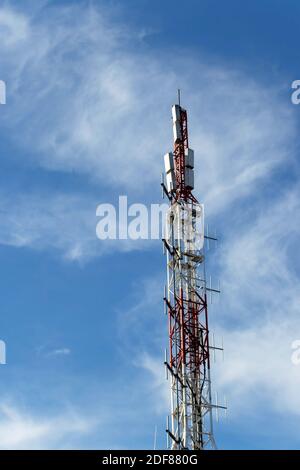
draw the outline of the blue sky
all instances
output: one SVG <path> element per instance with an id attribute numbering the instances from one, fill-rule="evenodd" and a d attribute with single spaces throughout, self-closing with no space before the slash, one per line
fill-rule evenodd
<path id="1" fill-rule="evenodd" d="M 220 243 L 209 252 L 208 268 L 215 280 L 220 279 L 222 295 L 210 308 L 211 326 L 218 342 L 224 337 L 225 357 L 214 364 L 214 383 L 221 402 L 225 394 L 229 408 L 227 417 L 215 425 L 218 447 L 228 449 L 299 448 L 300 367 L 291 363 L 291 342 L 300 338 L 299 291 L 300 262 L 299 251 L 300 214 L 298 130 L 300 125 L 300 108 L 291 104 L 291 83 L 300 77 L 298 39 L 300 8 L 296 1 L 185 1 L 184 8 L 175 0 L 77 1 L 38 1 L 3 1 L 0 10 L 0 79 L 7 83 L 7 104 L 0 107 L 0 214 L 0 265 L 1 275 L 0 338 L 7 344 L 7 365 L 0 365 L 0 448 L 152 448 L 155 426 L 158 430 L 158 446 L 165 447 L 165 418 L 168 411 L 168 397 L 163 368 L 166 327 L 162 303 L 165 263 L 159 241 L 131 241 L 101 242 L 96 239 L 96 208 L 99 203 L 116 203 L 119 195 L 128 195 L 129 202 L 160 203 L 160 177 L 163 155 L 173 144 L 169 112 L 179 86 L 189 113 L 191 147 L 195 149 L 198 199 L 204 203 L 208 223 L 219 231 Z"/>

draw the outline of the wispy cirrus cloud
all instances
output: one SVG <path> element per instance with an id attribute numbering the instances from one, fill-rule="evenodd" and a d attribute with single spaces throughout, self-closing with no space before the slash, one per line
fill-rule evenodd
<path id="1" fill-rule="evenodd" d="M 64 347 L 64 348 L 55 349 L 51 351 L 46 355 L 50 356 L 67 356 L 71 354 L 71 349 L 69 348 Z"/>
<path id="2" fill-rule="evenodd" d="M 101 250 L 100 242 L 96 239 L 95 226 L 95 208 L 89 202 L 74 195 L 57 194 L 50 195 L 37 192 L 23 196 L 2 193 L 0 197 L 0 209 L 2 222 L 0 230 L 0 244 L 18 247 L 28 247 L 37 250 L 58 250 L 63 253 L 64 257 L 69 260 L 79 260 L 88 258 Z"/>
<path id="3" fill-rule="evenodd" d="M 113 194 L 124 191 L 141 201 L 149 201 L 154 183 L 158 188 L 162 166 L 162 154 L 171 148 L 172 139 L 169 121 L 170 107 L 179 83 L 183 90 L 184 102 L 190 109 L 190 141 L 196 152 L 197 187 L 200 199 L 206 203 L 208 214 L 222 216 L 234 206 L 263 191 L 275 171 L 283 165 L 294 165 L 293 146 L 295 131 L 295 122 L 288 103 L 284 103 L 280 97 L 280 86 L 267 89 L 240 71 L 228 69 L 225 64 L 219 65 L 206 62 L 204 55 L 196 59 L 179 52 L 175 60 L 169 61 L 168 51 L 161 50 L 158 55 L 147 49 L 138 30 L 128 30 L 120 20 L 113 20 L 109 9 L 104 3 L 86 8 L 85 2 L 70 6 L 50 7 L 47 3 L 31 9 L 9 2 L 0 11 L 0 38 L 3 45 L 0 64 L 7 75 L 9 102 L 3 114 L 3 132 L 27 154 L 21 165 L 82 175 L 90 183 L 95 200 L 85 198 L 84 194 L 74 194 L 75 204 L 71 205 L 69 196 L 51 197 L 50 210 L 42 210 L 39 196 L 27 198 L 23 205 L 23 220 L 33 215 L 32 230 L 16 230 L 15 223 L 10 235 L 1 238 L 4 244 L 13 242 L 14 246 L 40 246 L 43 250 L 55 245 L 69 260 L 87 259 L 117 248 L 124 252 L 135 248 L 137 244 L 120 241 L 116 244 L 96 245 L 94 236 L 96 223 L 94 211 L 100 197 L 109 203 Z M 69 219 L 73 220 L 71 229 L 67 224 Z M 23 195 L 17 194 L 16 199 L 22 199 Z M 180 68 L 180 80 L 177 72 Z"/>
<path id="4" fill-rule="evenodd" d="M 9 402 L 0 404 L 0 449 L 5 450 L 37 449 L 72 448 L 72 435 L 76 434 L 78 436 L 90 433 L 94 429 L 96 422 L 81 415 L 77 412 L 73 410 L 66 410 L 54 416 L 41 415 L 36 412 L 21 409 L 14 403 Z"/>
<path id="5" fill-rule="evenodd" d="M 196 60 L 179 51 L 175 60 L 168 60 L 168 51 L 162 51 L 158 54 L 143 50 L 144 45 L 139 31 L 129 30 L 119 21 L 111 20 L 109 8 L 102 3 L 97 7 L 84 8 L 84 2 L 77 5 L 39 9 L 29 14 L 26 8 L 12 9 L 2 7 L 2 23 L 12 39 L 3 47 L 0 63 L 6 68 L 12 97 L 6 112 L 7 129 L 18 128 L 18 141 L 21 146 L 31 150 L 31 157 L 36 164 L 47 169 L 78 172 L 106 186 L 123 187 L 130 191 L 148 189 L 155 181 L 158 185 L 162 164 L 162 154 L 171 147 L 171 126 L 168 127 L 170 109 L 178 84 L 183 88 L 184 103 L 191 108 L 191 144 L 196 150 L 198 181 L 202 197 L 209 202 L 211 211 L 217 210 L 246 195 L 280 163 L 289 157 L 290 140 L 294 134 L 294 124 L 290 107 L 279 98 L 280 88 L 267 89 L 238 70 L 231 70 L 224 65 L 209 65 L 204 55 Z M 21 37 L 17 34 L 19 22 L 23 25 Z M 180 79 L 177 72 L 180 68 Z"/>
<path id="6" fill-rule="evenodd" d="M 298 414 L 299 402 L 300 371 L 291 361 L 292 349 L 292 341 L 300 337 L 299 258 L 294 250 L 300 233 L 299 219 L 300 211 L 300 197 L 298 188 L 292 188 L 278 197 L 263 209 L 253 224 L 249 220 L 238 233 L 232 235 L 223 248 L 220 260 L 224 291 L 223 302 L 224 313 L 218 319 L 222 325 L 221 330 L 225 337 L 226 349 L 226 361 L 217 368 L 216 378 L 231 398 L 235 408 L 258 399 L 263 400 L 267 397 L 268 403 L 273 405 L 277 412 L 288 411 L 292 414 Z"/>
<path id="7" fill-rule="evenodd" d="M 96 226 L 100 219 L 96 214 L 97 202 L 89 195 L 82 193 L 49 192 L 44 190 L 27 192 L 27 194 L 14 194 L 10 191 L 0 191 L 0 212 L 1 216 L 0 237 L 0 244 L 18 248 L 29 248 L 38 251 L 49 251 L 60 254 L 66 261 L 84 263 L 93 258 L 109 254 L 113 252 L 126 252 L 134 250 L 149 249 L 154 246 L 151 240 L 116 239 L 106 240 L 100 240 L 96 233 Z M 111 223 L 117 224 L 119 219 L 118 211 L 116 211 L 116 221 L 111 218 Z"/>

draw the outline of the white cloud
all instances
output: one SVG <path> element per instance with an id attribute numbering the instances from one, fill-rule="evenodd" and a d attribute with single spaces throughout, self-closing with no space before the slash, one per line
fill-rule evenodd
<path id="1" fill-rule="evenodd" d="M 5 48 L 6 50 L 10 50 L 27 39 L 29 34 L 29 24 L 27 16 L 12 10 L 6 7 L 2 7 L 0 11 L 0 25 L 1 43 Z"/>
<path id="2" fill-rule="evenodd" d="M 153 441 L 152 433 L 145 424 L 155 421 L 161 409 L 157 405 L 155 417 L 152 409 L 154 394 L 160 395 L 158 388 L 144 375 L 136 374 L 137 369 L 130 365 L 126 370 L 125 377 L 120 369 L 107 380 L 106 373 L 100 368 L 100 375 L 77 370 L 75 375 L 69 374 L 67 370 L 46 371 L 47 379 L 44 374 L 25 368 L 27 382 L 30 376 L 29 386 L 24 380 L 24 376 L 14 378 L 13 382 L 7 383 L 5 395 L 1 394 L 0 409 L 0 449 L 12 450 L 18 449 L 137 449 L 147 441 L 150 449 Z M 129 375 L 132 380 L 127 380 Z"/>
<path id="3" fill-rule="evenodd" d="M 101 248 L 96 239 L 95 230 L 96 223 L 95 210 L 92 204 L 75 196 L 57 195 L 28 194 L 24 197 L 1 194 L 0 201 L 0 206 L 2 222 L 0 232 L 0 243 L 18 247 L 29 247 L 41 250 L 54 248 L 62 251 L 67 259 L 74 260 L 80 260 L 82 256 L 88 258 L 93 251 Z"/>
<path id="4" fill-rule="evenodd" d="M 99 219 L 96 215 L 97 200 L 83 194 L 46 193 L 34 191 L 25 195 L 6 193 L 2 191 L 0 195 L 0 211 L 1 215 L 0 238 L 0 244 L 16 247 L 27 247 L 37 250 L 55 250 L 62 254 L 65 260 L 71 261 L 84 262 L 94 257 L 117 251 L 122 252 L 147 249 L 153 246 L 151 240 L 99 240 L 96 235 L 96 227 Z"/>
<path id="5" fill-rule="evenodd" d="M 51 351 L 46 355 L 50 356 L 63 356 L 70 355 L 71 353 L 71 349 L 67 348 L 59 348 L 61 349 L 56 349 Z"/>
<path id="6" fill-rule="evenodd" d="M 138 201 L 151 198 L 153 184 L 159 185 L 163 153 L 171 147 L 172 140 L 169 116 L 178 82 L 183 89 L 183 97 L 190 110 L 190 141 L 196 152 L 197 187 L 209 214 L 219 214 L 230 209 L 233 204 L 260 190 L 278 165 L 289 162 L 294 125 L 290 107 L 279 98 L 276 87 L 266 89 L 242 73 L 230 70 L 224 65 L 210 65 L 203 56 L 196 60 L 178 51 L 177 57 L 169 60 L 169 50 L 158 53 L 145 52 L 140 31 L 129 31 L 122 23 L 110 19 L 109 8 L 103 4 L 86 8 L 79 4 L 68 7 L 45 7 L 42 2 L 42 7 L 29 10 L 18 6 L 18 10 L 6 7 L 0 8 L 0 23 L 7 25 L 0 30 L 1 53 L 0 66 L 6 71 L 10 102 L 3 113 L 4 132 L 26 153 L 27 163 L 54 170 L 74 172 L 88 176 L 97 186 L 98 194 L 108 202 L 112 191 L 122 193 L 124 188 L 136 199 L 138 189 Z M 98 201 L 88 201 L 82 196 L 49 195 L 46 210 L 42 198 L 15 194 L 20 209 L 16 218 L 16 205 L 2 193 L 2 205 L 5 215 L 3 222 L 1 241 L 14 246 L 28 246 L 43 249 L 58 248 L 68 260 L 82 260 L 117 249 L 123 251 L 144 248 L 150 244 L 127 241 L 101 244 L 95 240 L 95 205 Z"/>
<path id="7" fill-rule="evenodd" d="M 80 436 L 89 433 L 93 430 L 95 423 L 91 420 L 84 417 L 74 410 L 65 411 L 55 416 L 44 416 L 32 414 L 32 411 L 20 410 L 15 404 L 7 403 L 0 404 L 0 449 L 4 450 L 27 449 L 41 449 L 66 448 L 71 447 L 72 435 Z"/>
<path id="8" fill-rule="evenodd" d="M 109 10 L 103 3 L 97 8 L 91 7 L 86 9 L 79 5 L 68 8 L 52 8 L 46 15 L 39 12 L 29 17 L 25 10 L 22 17 L 28 25 L 26 39 L 17 43 L 13 53 L 4 45 L 0 59 L 11 72 L 7 82 L 13 93 L 13 105 L 7 106 L 6 123 L 14 137 L 18 135 L 19 144 L 31 150 L 35 163 L 46 168 L 79 172 L 115 188 L 125 187 L 129 190 L 150 190 L 152 183 L 159 184 L 163 153 L 172 146 L 170 109 L 179 81 L 183 91 L 184 103 L 189 106 L 191 113 L 191 144 L 196 150 L 198 181 L 202 196 L 213 211 L 245 196 L 282 161 L 286 161 L 294 124 L 290 107 L 280 99 L 275 86 L 266 90 L 243 73 L 230 70 L 224 65 L 209 65 L 204 56 L 196 60 L 180 52 L 170 60 L 170 51 L 162 51 L 158 54 L 144 51 L 139 31 L 129 31 L 121 24 L 109 19 Z M 18 22 L 20 14 L 10 9 L 8 14 Z"/>
<path id="9" fill-rule="evenodd" d="M 300 337 L 300 296 L 299 261 L 298 254 L 294 250 L 294 243 L 299 237 L 300 198 L 299 189 L 291 188 L 287 193 L 268 204 L 256 219 L 248 221 L 239 232 L 234 233 L 223 247 L 220 262 L 223 281 L 223 305 L 218 315 L 218 333 L 225 336 L 225 362 L 216 364 L 215 375 L 217 384 L 227 395 L 232 408 L 231 412 L 236 418 L 246 404 L 249 408 L 265 401 L 278 413 L 299 414 L 300 400 L 298 391 L 300 386 L 300 369 L 291 362 L 292 351 L 292 342 Z"/>

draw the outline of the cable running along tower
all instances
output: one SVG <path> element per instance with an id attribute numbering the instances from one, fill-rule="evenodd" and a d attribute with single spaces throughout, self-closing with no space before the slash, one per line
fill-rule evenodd
<path id="1" fill-rule="evenodd" d="M 169 345 L 165 360 L 167 376 L 170 382 L 171 394 L 171 409 L 167 421 L 168 448 L 175 450 L 186 449 L 199 450 L 209 448 L 216 449 L 213 431 L 213 409 L 219 405 L 212 405 L 210 366 L 210 354 L 207 295 L 209 290 L 218 291 L 207 286 L 205 275 L 204 239 L 209 237 L 204 237 L 204 209 L 192 193 L 194 186 L 194 152 L 189 146 L 187 118 L 187 111 L 181 107 L 180 102 L 172 107 L 174 150 L 164 155 L 165 173 L 162 182 L 163 191 L 169 200 L 170 206 L 167 212 L 165 231 L 163 242 L 167 260 L 167 283 L 164 296 L 165 308 L 168 319 Z"/>

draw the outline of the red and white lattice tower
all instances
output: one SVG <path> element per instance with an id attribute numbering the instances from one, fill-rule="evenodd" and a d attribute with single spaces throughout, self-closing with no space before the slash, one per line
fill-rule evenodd
<path id="1" fill-rule="evenodd" d="M 204 214 L 203 205 L 199 204 L 192 192 L 194 188 L 194 151 L 189 148 L 187 118 L 187 112 L 179 104 L 172 107 L 174 150 L 165 155 L 165 176 L 162 186 L 170 202 L 163 241 L 167 258 L 167 286 L 164 299 L 168 317 L 169 345 L 165 363 L 171 387 L 171 410 L 167 425 L 168 447 L 172 449 L 186 449 L 199 450 L 207 448 L 216 448 L 213 432 L 213 409 L 219 405 L 212 405 L 210 365 L 210 354 L 207 299 L 209 288 L 206 283 L 205 273 L 204 234 Z"/>

